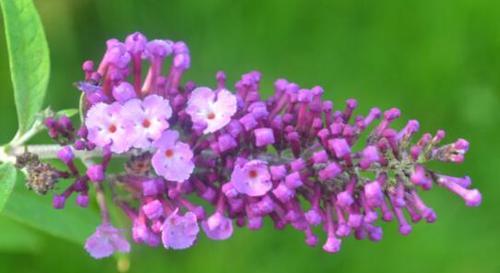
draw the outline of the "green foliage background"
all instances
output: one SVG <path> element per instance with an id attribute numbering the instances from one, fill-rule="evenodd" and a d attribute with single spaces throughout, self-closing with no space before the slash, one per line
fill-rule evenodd
<path id="1" fill-rule="evenodd" d="M 318 248 L 312 249 L 303 244 L 303 234 L 289 229 L 279 232 L 274 231 L 268 223 L 262 231 L 237 230 L 230 240 L 223 242 L 210 241 L 203 237 L 194 248 L 179 252 L 133 246 L 130 272 L 289 272 L 454 272 L 500 272 L 500 224 L 499 211 L 500 121 L 500 2 L 483 0 L 360 1 L 331 1 L 265 0 L 243 1 L 217 0 L 212 1 L 94 0 L 37 0 L 36 4 L 45 27 L 51 53 L 52 72 L 46 103 L 57 109 L 77 107 L 78 93 L 71 84 L 81 79 L 80 65 L 87 57 L 98 61 L 105 48 L 105 39 L 113 37 L 122 39 L 128 32 L 141 31 L 151 38 L 159 37 L 186 41 L 192 52 L 192 67 L 186 77 L 202 84 L 214 84 L 214 73 L 221 68 L 226 71 L 232 83 L 243 73 L 253 69 L 264 72 L 263 92 L 269 94 L 274 78 L 285 77 L 307 87 L 319 84 L 325 88 L 327 97 L 340 107 L 347 98 L 356 97 L 363 112 L 376 105 L 386 109 L 392 106 L 401 107 L 404 119 L 420 119 L 422 131 L 434 131 L 440 128 L 446 129 L 449 142 L 461 136 L 471 141 L 471 149 L 465 163 L 459 166 L 435 165 L 439 169 L 455 175 L 470 175 L 483 194 L 484 202 L 480 208 L 467 209 L 460 199 L 440 188 L 423 194 L 425 200 L 436 209 L 439 217 L 435 225 L 417 224 L 409 238 L 399 235 L 395 224 L 385 224 L 384 240 L 377 244 L 352 239 L 344 240 L 342 252 L 330 256 Z M 93 261 L 79 244 L 48 235 L 0 215 L 0 273 L 25 272 L 116 272 L 116 260 L 112 259 Z M 15 111 L 6 55 L 4 32 L 0 36 L 0 143 L 8 142 L 16 130 Z M 68 213 L 77 218 L 81 210 L 73 209 L 50 214 L 39 219 L 48 223 Z M 25 210 L 36 215 L 39 201 L 52 202 L 48 197 L 26 206 Z M 22 181 L 18 181 L 18 192 L 23 193 Z M 9 202 L 25 200 L 13 198 Z"/>

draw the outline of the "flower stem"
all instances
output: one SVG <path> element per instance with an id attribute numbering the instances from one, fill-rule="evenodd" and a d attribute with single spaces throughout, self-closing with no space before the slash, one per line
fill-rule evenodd
<path id="1" fill-rule="evenodd" d="M 16 158 L 26 152 L 34 153 L 38 155 L 40 159 L 53 159 L 57 158 L 57 153 L 61 148 L 61 146 L 56 144 L 43 144 L 39 145 L 9 146 L 0 147 L 0 161 L 5 162 L 16 163 Z M 75 157 L 80 158 L 91 158 L 98 157 L 102 156 L 102 149 L 97 149 L 90 151 L 74 151 Z"/>

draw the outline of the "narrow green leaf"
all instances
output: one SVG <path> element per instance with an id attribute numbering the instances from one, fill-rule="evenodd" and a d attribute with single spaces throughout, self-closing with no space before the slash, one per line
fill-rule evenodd
<path id="1" fill-rule="evenodd" d="M 66 116 L 71 118 L 72 117 L 79 113 L 79 110 L 75 108 L 68 108 L 70 109 L 65 109 L 61 110 L 56 113 L 56 117 Z"/>
<path id="2" fill-rule="evenodd" d="M 10 164 L 5 163 L 0 165 L 0 210 L 1 212 L 4 207 L 4 206 L 12 192 L 12 190 L 16 181 L 16 177 L 17 173 L 15 168 L 14 166 Z"/>
<path id="3" fill-rule="evenodd" d="M 25 189 L 21 179 L 13 192 L 11 197 L 5 206 L 3 213 L 6 216 L 16 221 L 48 233 L 54 236 L 61 238 L 80 244 L 84 242 L 86 238 L 94 232 L 96 227 L 100 221 L 99 213 L 94 208 L 78 208 L 73 197 L 67 201 L 65 208 L 61 210 L 57 210 L 53 208 L 50 196 L 39 196 L 32 192 Z"/>
<path id="4" fill-rule="evenodd" d="M 50 69 L 49 50 L 41 21 L 32 0 L 0 0 L 0 4 L 4 20 L 5 30 L 12 82 L 18 117 L 19 133 L 21 134 L 29 130 L 35 119 L 35 115 L 41 110 L 47 87 Z"/>
<path id="5" fill-rule="evenodd" d="M 80 121 L 83 125 L 84 120 L 85 110 L 84 112 L 85 106 L 85 96 L 83 92 L 82 93 L 79 100 L 79 113 Z"/>

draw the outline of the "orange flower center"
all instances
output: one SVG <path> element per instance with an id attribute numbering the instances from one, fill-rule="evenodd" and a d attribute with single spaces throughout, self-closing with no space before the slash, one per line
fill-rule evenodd
<path id="1" fill-rule="evenodd" d="M 215 117 L 215 113 L 211 112 L 207 114 L 207 119 L 211 120 L 215 119 L 216 115 Z"/>
<path id="2" fill-rule="evenodd" d="M 250 170 L 248 174 L 250 178 L 256 178 L 258 175 L 257 171 L 255 170 Z"/>
<path id="3" fill-rule="evenodd" d="M 165 152 L 165 156 L 168 158 L 170 158 L 174 155 L 174 151 L 171 149 L 167 149 Z"/>
<path id="4" fill-rule="evenodd" d="M 117 127 L 113 124 L 108 127 L 108 131 L 111 133 L 115 133 L 117 131 Z"/>
<path id="5" fill-rule="evenodd" d="M 143 127 L 145 128 L 149 128 L 151 124 L 151 123 L 148 119 L 144 119 L 142 123 Z"/>

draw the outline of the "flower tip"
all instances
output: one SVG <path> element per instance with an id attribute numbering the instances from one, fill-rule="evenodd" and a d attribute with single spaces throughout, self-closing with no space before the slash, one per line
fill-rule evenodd
<path id="1" fill-rule="evenodd" d="M 351 153 L 351 148 L 347 142 L 346 139 L 342 138 L 336 138 L 328 141 L 329 146 L 334 152 L 337 158 L 342 158 L 347 155 Z"/>
<path id="2" fill-rule="evenodd" d="M 74 154 L 70 146 L 65 146 L 57 152 L 57 157 L 66 164 L 69 164 L 74 158 Z"/>
<path id="3" fill-rule="evenodd" d="M 369 237 L 371 241 L 377 242 L 381 240 L 382 240 L 383 235 L 383 231 L 381 227 L 373 227 L 372 230 L 369 231 Z"/>
<path id="4" fill-rule="evenodd" d="M 343 191 L 337 195 L 337 199 L 336 203 L 338 206 L 346 208 L 352 205 L 354 201 L 354 200 L 350 192 L 348 191 Z"/>
<path id="5" fill-rule="evenodd" d="M 408 224 L 401 224 L 399 228 L 399 232 L 404 236 L 406 236 L 410 234 L 412 230 L 412 227 Z"/>
<path id="6" fill-rule="evenodd" d="M 163 216 L 164 211 L 162 203 L 158 200 L 156 200 L 156 199 L 152 201 L 147 203 L 142 206 L 142 210 L 148 219 L 153 220 L 157 219 Z"/>
<path id="7" fill-rule="evenodd" d="M 318 241 L 318 237 L 313 234 L 309 234 L 311 235 L 307 235 L 305 240 L 306 244 L 312 247 L 316 246 L 317 245 L 319 240 Z"/>
<path id="8" fill-rule="evenodd" d="M 272 129 L 268 128 L 259 128 L 254 130 L 255 140 L 255 145 L 258 147 L 264 147 L 271 144 L 274 144 L 275 140 L 274 134 Z"/>
<path id="9" fill-rule="evenodd" d="M 363 221 L 363 216 L 361 214 L 357 214 L 357 213 L 355 214 L 350 214 L 348 220 L 348 225 L 353 228 L 356 228 L 360 227 Z"/>
<path id="10" fill-rule="evenodd" d="M 429 208 L 425 211 L 424 211 L 423 215 L 427 222 L 428 223 L 433 223 L 437 220 L 437 216 L 434 210 Z"/>
<path id="11" fill-rule="evenodd" d="M 154 59 L 159 58 L 163 58 L 171 54 L 173 50 L 172 46 L 174 45 L 171 42 L 163 40 L 158 39 L 154 39 L 156 40 L 149 41 L 145 46 L 147 54 L 150 58 Z"/>
<path id="12" fill-rule="evenodd" d="M 94 62 L 90 60 L 85 61 L 82 65 L 82 70 L 86 72 L 92 72 L 94 68 Z"/>
<path id="13" fill-rule="evenodd" d="M 63 209 L 65 205 L 66 197 L 62 195 L 55 195 L 53 198 L 53 207 L 56 209 Z"/>
<path id="14" fill-rule="evenodd" d="M 112 93 L 113 96 L 116 101 L 122 102 L 122 103 L 127 101 L 136 97 L 136 93 L 133 86 L 129 83 L 124 81 L 118 85 L 113 88 Z"/>
<path id="15" fill-rule="evenodd" d="M 252 217 L 248 219 L 248 228 L 251 230 L 257 230 L 261 229 L 263 225 L 263 221 L 262 217 Z"/>
<path id="16" fill-rule="evenodd" d="M 88 168 L 86 173 L 90 180 L 94 182 L 101 182 L 103 181 L 105 177 L 104 170 L 103 166 L 100 164 L 95 164 L 97 165 L 93 165 Z"/>
<path id="17" fill-rule="evenodd" d="M 88 194 L 83 194 L 81 193 L 77 195 L 76 201 L 77 205 L 83 208 L 89 207 L 88 206 L 89 202 L 89 198 Z"/>
<path id="18" fill-rule="evenodd" d="M 455 149 L 460 150 L 464 152 L 467 152 L 469 148 L 469 142 L 467 140 L 463 139 L 459 139 L 455 142 L 454 147 Z"/>
<path id="19" fill-rule="evenodd" d="M 317 210 L 313 209 L 311 209 L 305 213 L 305 217 L 307 222 L 312 225 L 315 226 L 319 225 L 322 221 L 322 218 L 320 214 Z"/>
<path id="20" fill-rule="evenodd" d="M 217 240 L 226 240 L 231 236 L 233 232 L 233 228 L 231 219 L 224 217 L 221 213 L 217 212 L 211 216 L 205 221 L 201 223 L 203 229 L 205 233 L 210 239 Z"/>
<path id="21" fill-rule="evenodd" d="M 351 109 L 353 109 L 357 107 L 357 100 L 350 98 L 352 99 L 348 99 L 346 102 L 347 107 Z"/>
<path id="22" fill-rule="evenodd" d="M 391 121 L 400 117 L 401 112 L 400 111 L 398 108 L 392 108 L 384 112 L 384 118 L 387 120 Z"/>
<path id="23" fill-rule="evenodd" d="M 339 251 L 341 247 L 341 243 L 342 241 L 334 236 L 329 236 L 327 240 L 323 246 L 323 250 L 329 253 L 335 253 Z"/>
<path id="24" fill-rule="evenodd" d="M 275 89 L 281 91 L 281 92 L 285 90 L 288 84 L 288 81 L 286 79 L 280 78 L 281 79 L 277 79 L 274 83 L 274 85 Z"/>
<path id="25" fill-rule="evenodd" d="M 466 200 L 466 205 L 470 207 L 476 207 L 480 205 L 482 201 L 482 196 L 480 192 L 476 189 L 471 189 L 473 190 L 469 190 L 464 196 L 465 202 Z"/>
<path id="26" fill-rule="evenodd" d="M 339 224 L 339 225 L 336 231 L 336 235 L 340 237 L 348 237 L 351 232 L 351 227 L 345 224 Z"/>
<path id="27" fill-rule="evenodd" d="M 133 54 L 137 54 L 143 52 L 145 48 L 147 41 L 146 37 L 143 34 L 139 32 L 135 32 L 126 37 L 125 41 L 125 45 L 128 51 Z"/>

